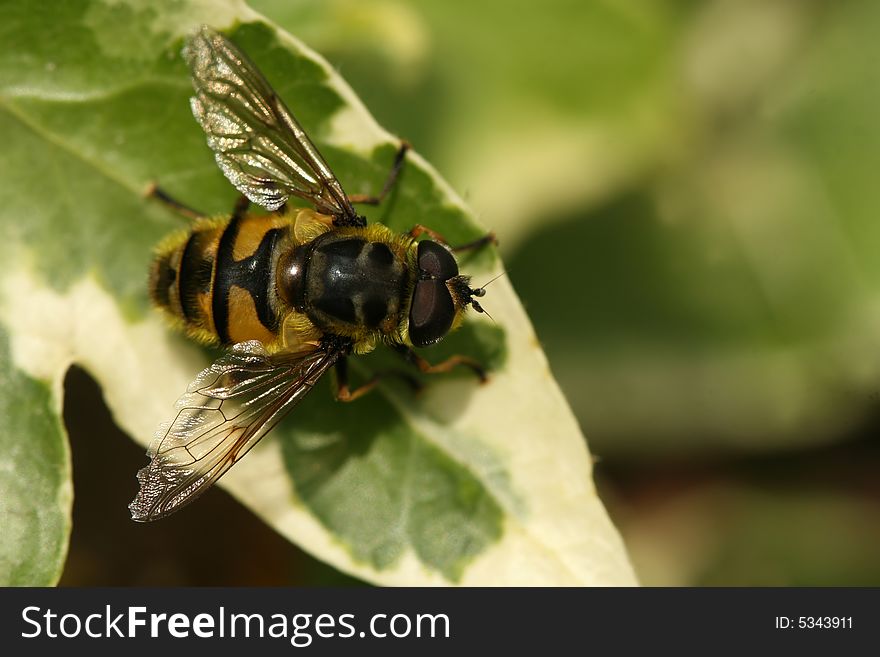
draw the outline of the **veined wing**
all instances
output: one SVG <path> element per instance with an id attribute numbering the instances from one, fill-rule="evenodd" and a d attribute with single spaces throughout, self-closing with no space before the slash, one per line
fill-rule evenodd
<path id="1" fill-rule="evenodd" d="M 346 222 L 356 223 L 358 218 L 339 182 L 295 118 L 252 62 L 229 40 L 206 25 L 187 41 L 183 54 L 190 67 L 196 95 L 190 99 L 193 113 L 207 135 L 208 142 L 222 171 L 235 187 L 254 202 L 270 210 L 279 209 L 292 194 L 312 202 L 320 212 L 340 217 Z"/>
<path id="2" fill-rule="evenodd" d="M 129 506 L 134 521 L 149 521 L 163 517 L 192 501 L 211 486 L 292 409 L 339 358 L 341 351 L 331 347 L 322 347 L 308 353 L 268 355 L 258 341 L 236 344 L 230 352 L 202 371 L 176 404 L 177 415 L 170 425 L 161 427 L 147 453 L 152 462 L 138 472 L 140 491 Z"/>

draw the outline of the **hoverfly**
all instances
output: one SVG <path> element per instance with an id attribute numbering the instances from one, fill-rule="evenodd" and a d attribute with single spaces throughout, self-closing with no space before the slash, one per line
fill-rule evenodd
<path id="1" fill-rule="evenodd" d="M 160 243 L 150 270 L 149 289 L 154 304 L 191 337 L 205 344 L 231 347 L 229 351 L 201 373 L 176 404 L 177 416 L 159 430 L 147 453 L 152 461 L 137 474 L 141 489 L 129 506 L 134 521 L 149 521 L 166 516 L 198 497 L 236 463 L 306 395 L 332 366 L 337 374 L 337 399 L 351 402 L 375 386 L 378 376 L 352 391 L 348 386 L 347 356 L 371 352 L 380 342 L 395 349 L 423 372 L 445 372 L 458 365 L 470 368 L 484 381 L 483 367 L 467 356 L 455 356 L 433 366 L 412 350 L 435 343 L 460 324 L 467 306 L 484 313 L 477 299 L 485 290 L 471 288 L 469 277 L 460 275 L 453 251 L 479 247 L 494 241 L 492 234 L 453 250 L 432 230 L 417 225 L 407 234 L 399 234 L 378 223 L 369 224 L 354 209 L 352 203 L 379 203 L 392 187 L 404 161 L 408 146 L 402 144 L 382 192 L 376 197 L 348 196 L 308 136 L 253 63 L 224 36 L 204 25 L 187 43 L 182 53 L 190 68 L 195 92 L 190 105 L 225 176 L 243 195 L 230 217 L 206 218 L 154 187 L 151 194 L 192 220 L 191 228 Z M 314 208 L 287 207 L 291 195 L 309 201 Z M 271 214 L 249 214 L 249 201 L 264 207 Z M 425 232 L 431 239 L 416 241 Z"/>

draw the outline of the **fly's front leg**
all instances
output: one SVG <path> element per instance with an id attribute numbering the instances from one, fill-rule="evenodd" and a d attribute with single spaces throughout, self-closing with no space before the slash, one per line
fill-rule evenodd
<path id="1" fill-rule="evenodd" d="M 420 224 L 416 224 L 409 232 L 410 237 L 416 239 L 422 235 L 427 234 L 435 241 L 449 247 L 454 253 L 459 253 L 471 250 L 476 250 L 489 244 L 493 244 L 497 245 L 497 239 L 494 233 L 490 232 L 483 236 L 465 244 L 456 246 L 451 246 L 444 236 L 430 228 Z"/>
<path id="2" fill-rule="evenodd" d="M 348 196 L 349 201 L 353 203 L 372 205 L 379 205 L 396 183 L 403 166 L 407 152 L 411 147 L 408 142 L 403 141 L 400 146 L 396 155 L 391 169 L 387 177 L 382 189 L 378 195 L 366 195 L 360 194 Z"/>
<path id="3" fill-rule="evenodd" d="M 408 374 L 397 371 L 389 371 L 376 373 L 371 379 L 353 390 L 349 386 L 348 357 L 342 357 L 335 363 L 335 368 L 337 387 L 335 394 L 337 401 L 348 402 L 356 400 L 374 389 L 381 380 L 389 376 L 394 376 L 400 378 L 416 393 L 421 390 L 422 384 Z"/>
<path id="4" fill-rule="evenodd" d="M 144 196 L 148 198 L 153 198 L 161 202 L 167 207 L 179 215 L 191 221 L 194 221 L 205 216 L 205 215 L 178 201 L 171 196 L 158 186 L 155 182 L 151 182 L 145 191 Z"/>
<path id="5" fill-rule="evenodd" d="M 459 253 L 474 250 L 478 250 L 490 244 L 497 245 L 498 241 L 494 232 L 490 232 L 484 235 L 483 236 L 465 244 L 451 247 L 452 252 Z"/>
<path id="6" fill-rule="evenodd" d="M 416 367 L 422 372 L 428 374 L 444 373 L 449 372 L 455 367 L 460 366 L 468 368 L 477 376 L 481 383 L 488 382 L 488 376 L 485 368 L 477 361 L 470 357 L 462 355 L 454 355 L 439 363 L 435 364 L 430 363 L 412 349 L 406 346 L 400 345 L 395 348 L 405 359 Z"/>

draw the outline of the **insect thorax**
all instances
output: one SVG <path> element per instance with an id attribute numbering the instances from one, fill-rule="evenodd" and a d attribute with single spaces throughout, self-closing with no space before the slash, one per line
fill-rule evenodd
<path id="1" fill-rule="evenodd" d="M 401 319 L 401 313 L 408 284 L 405 262 L 396 244 L 369 240 L 366 235 L 351 232 L 331 231 L 300 247 L 297 255 L 302 262 L 301 289 L 294 304 L 319 327 L 326 332 L 347 333 L 368 330 L 387 334 L 396 331 Z"/>

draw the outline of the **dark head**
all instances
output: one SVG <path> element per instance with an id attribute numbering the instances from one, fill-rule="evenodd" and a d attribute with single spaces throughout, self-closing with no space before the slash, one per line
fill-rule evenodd
<path id="1" fill-rule="evenodd" d="M 459 275 L 457 262 L 448 248 L 432 240 L 425 240 L 418 243 L 416 261 L 418 273 L 410 307 L 408 327 L 409 341 L 416 347 L 424 347 L 436 343 L 460 324 L 465 310 L 470 304 L 477 312 L 485 312 L 474 297 L 483 297 L 484 289 L 471 289 L 470 277 Z"/>

